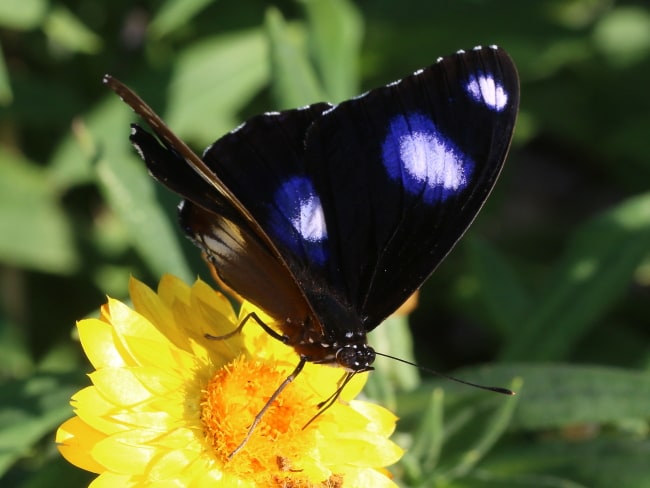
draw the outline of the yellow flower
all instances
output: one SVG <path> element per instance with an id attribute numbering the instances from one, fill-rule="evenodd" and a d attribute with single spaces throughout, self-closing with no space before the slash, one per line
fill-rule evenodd
<path id="1" fill-rule="evenodd" d="M 239 487 L 395 487 L 384 467 L 397 461 L 403 452 L 388 439 L 394 428 L 396 417 L 380 406 L 352 399 L 362 388 L 368 374 L 357 374 L 337 402 L 303 430 L 303 426 L 318 412 L 317 405 L 333 392 L 343 373 L 338 369 L 308 363 L 301 374 L 284 390 L 264 415 L 245 446 L 229 460 L 228 455 L 243 441 L 254 417 L 299 361 L 295 351 L 271 337 L 254 323 L 246 324 L 241 333 L 224 340 L 207 340 L 204 334 L 223 335 L 233 330 L 244 315 L 253 310 L 263 318 L 262 312 L 245 303 L 238 318 L 226 298 L 198 280 L 191 288 L 172 276 L 163 277 L 157 294 L 135 279 L 129 283 L 133 309 L 111 298 L 102 308 L 100 319 L 85 319 L 78 323 L 81 344 L 95 369 L 89 376 L 93 384 L 75 394 L 72 399 L 75 415 L 58 429 L 56 440 L 61 454 L 71 463 L 99 475 L 90 487 L 212 487 L 216 486 Z"/>

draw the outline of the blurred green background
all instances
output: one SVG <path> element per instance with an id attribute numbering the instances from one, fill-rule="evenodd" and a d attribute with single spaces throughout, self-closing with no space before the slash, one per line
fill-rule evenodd
<path id="1" fill-rule="evenodd" d="M 518 388 L 518 396 L 509 398 L 461 386 L 391 363 L 379 362 L 367 393 L 395 410 L 401 418 L 395 439 L 410 450 L 393 471 L 400 486 L 507 487 L 650 487 L 650 253 L 650 9 L 647 1 L 581 0 L 348 1 L 344 0 L 252 1 L 169 0 L 164 2 L 1 0 L 0 11 L 0 485 L 9 487 L 86 486 L 92 476 L 64 463 L 53 444 L 53 430 L 70 415 L 69 396 L 86 384 L 89 367 L 74 336 L 74 321 L 95 312 L 107 295 L 125 299 L 130 273 L 154 287 L 161 274 L 169 271 L 191 282 L 197 274 L 211 281 L 198 253 L 175 226 L 176 197 L 152 182 L 127 141 L 133 113 L 100 83 L 106 71 L 130 85 L 162 115 L 171 127 L 198 150 L 255 113 L 326 100 L 335 102 L 403 76 L 461 48 L 497 43 L 511 53 L 521 76 L 521 109 L 510 158 L 488 203 L 462 242 L 423 288 L 419 307 L 409 319 L 395 318 L 372 334 L 378 349 L 469 380 Z"/>

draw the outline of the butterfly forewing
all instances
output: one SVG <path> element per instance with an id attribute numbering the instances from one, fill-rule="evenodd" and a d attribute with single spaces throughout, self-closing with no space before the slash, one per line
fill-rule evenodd
<path id="1" fill-rule="evenodd" d="M 315 121 L 307 134 L 306 153 L 311 177 L 321 200 L 327 226 L 329 259 L 320 279 L 348 299 L 367 330 L 371 330 L 413 293 L 439 264 L 475 217 L 490 191 L 503 165 L 513 130 L 518 106 L 518 79 L 513 63 L 504 51 L 496 48 L 483 48 L 445 58 L 434 65 L 388 86 L 371 91 L 359 98 L 344 102 Z"/>

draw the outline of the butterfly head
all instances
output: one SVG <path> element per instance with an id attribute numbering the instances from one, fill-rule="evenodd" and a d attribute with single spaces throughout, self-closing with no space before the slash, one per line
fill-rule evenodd
<path id="1" fill-rule="evenodd" d="M 375 360 L 376 354 L 373 348 L 367 344 L 367 337 L 365 331 L 360 327 L 356 330 L 341 330 L 334 328 L 325 329 L 319 320 L 309 315 L 305 320 L 289 323 L 285 321 L 283 331 L 287 339 L 285 343 L 292 346 L 300 356 L 314 363 L 343 368 L 347 372 L 356 373 L 373 370 L 372 364 Z M 324 323 L 350 323 L 351 318 L 347 321 L 342 320 L 340 316 L 335 316 L 340 320 L 330 320 Z M 328 309 L 330 313 L 343 309 L 333 306 Z M 300 327 L 295 327 L 297 322 Z"/>
<path id="2" fill-rule="evenodd" d="M 338 365 L 339 366 L 350 372 L 363 372 L 373 370 L 372 364 L 375 360 L 376 354 L 372 347 L 365 343 L 355 343 L 353 344 L 346 344 L 336 350 L 335 360 Z"/>

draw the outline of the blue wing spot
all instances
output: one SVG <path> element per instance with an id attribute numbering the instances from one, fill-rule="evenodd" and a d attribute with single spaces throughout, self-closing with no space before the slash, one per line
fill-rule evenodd
<path id="1" fill-rule="evenodd" d="M 275 206 L 270 215 L 270 223 L 276 237 L 295 253 L 305 253 L 310 260 L 320 265 L 325 263 L 327 255 L 325 245 L 327 238 L 327 229 L 321 201 L 313 186 L 311 180 L 303 176 L 294 176 L 283 183 L 276 191 L 274 197 Z"/>
<path id="2" fill-rule="evenodd" d="M 421 113 L 413 113 L 406 115 L 398 115 L 390 121 L 388 132 L 382 144 L 382 157 L 385 168 L 392 179 L 401 182 L 408 193 L 421 196 L 424 201 L 430 204 L 444 201 L 451 196 L 465 189 L 469 183 L 474 166 L 473 161 L 456 147 L 453 142 L 439 131 L 431 119 Z"/>
<path id="3" fill-rule="evenodd" d="M 471 75 L 465 87 L 467 92 L 472 99 L 478 103 L 482 103 L 489 108 L 498 112 L 502 111 L 506 107 L 508 100 L 508 95 L 502 85 L 495 81 L 491 75 L 482 74 L 478 76 Z"/>

